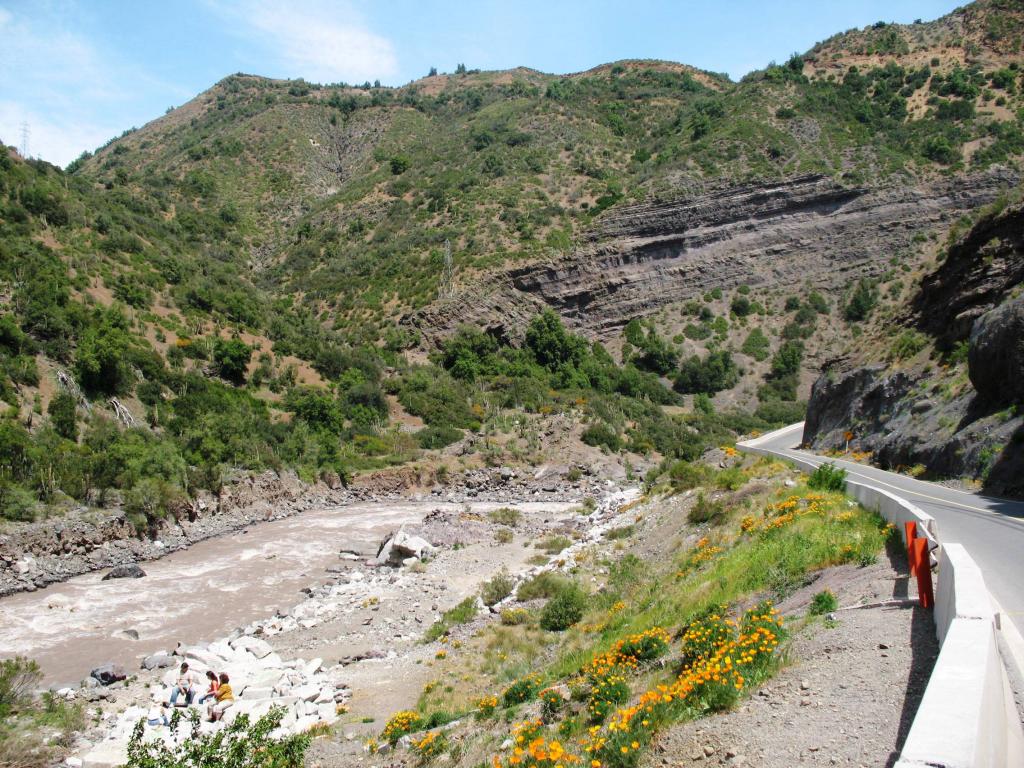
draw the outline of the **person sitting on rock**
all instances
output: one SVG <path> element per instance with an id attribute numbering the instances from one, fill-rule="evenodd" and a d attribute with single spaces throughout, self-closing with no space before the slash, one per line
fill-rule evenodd
<path id="1" fill-rule="evenodd" d="M 152 727 L 163 726 L 168 726 L 169 722 L 165 706 L 155 707 L 154 705 L 150 710 L 147 716 L 147 724 Z"/>
<path id="2" fill-rule="evenodd" d="M 177 706 L 177 700 L 179 695 L 184 694 L 186 707 L 191 705 L 201 681 L 194 671 L 190 671 L 188 663 L 181 663 L 179 678 L 172 689 L 170 699 L 166 706 L 174 707 Z"/>
<path id="3" fill-rule="evenodd" d="M 207 670 L 206 676 L 209 681 L 209 686 L 206 693 L 198 700 L 198 704 L 201 705 L 214 698 L 219 688 L 219 681 L 217 675 L 212 671 Z"/>
<path id="4" fill-rule="evenodd" d="M 219 686 L 215 695 L 214 693 L 215 702 L 208 705 L 208 714 L 210 722 L 215 722 L 221 719 L 226 709 L 232 705 L 234 700 L 233 692 L 229 683 L 229 676 L 225 673 L 221 673 L 219 677 Z"/>

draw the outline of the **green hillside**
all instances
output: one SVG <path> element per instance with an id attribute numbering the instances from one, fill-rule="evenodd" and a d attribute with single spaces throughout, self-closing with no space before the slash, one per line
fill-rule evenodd
<path id="1" fill-rule="evenodd" d="M 568 334 L 552 314 L 537 318 L 523 349 L 468 330 L 428 362 L 416 334 L 396 321 L 438 299 L 446 240 L 451 243 L 456 286 L 485 281 L 494 270 L 570 253 L 608 210 L 632 202 L 677 198 L 708 186 L 821 173 L 853 186 L 932 177 L 1018 162 L 1024 147 L 1019 45 L 1022 15 L 1014 4 L 989 0 L 925 25 L 881 26 L 842 35 L 737 82 L 668 61 L 625 61 L 562 77 L 524 69 L 431 76 L 399 89 L 230 76 L 197 98 L 77 161 L 64 171 L 4 149 L 0 157 L 0 354 L 7 416 L 0 423 L 0 510 L 7 519 L 23 520 L 66 507 L 122 501 L 142 526 L 174 511 L 198 488 L 218 488 L 227 470 L 296 467 L 305 479 L 411 462 L 474 431 L 508 434 L 507 413 L 575 413 L 587 426 L 584 443 L 649 458 L 689 458 L 735 429 L 760 428 L 793 416 L 793 408 L 763 410 L 758 417 L 714 414 L 704 398 L 696 412 L 677 413 L 682 394 L 707 394 L 736 384 L 724 356 L 680 363 L 678 351 L 656 333 L 632 328 L 630 342 L 640 352 L 624 363 L 601 346 Z M 137 426 L 117 418 L 111 397 L 127 408 Z M 781 359 L 779 378 L 793 375 L 791 362 Z M 508 458 L 498 448 L 480 460 Z"/>

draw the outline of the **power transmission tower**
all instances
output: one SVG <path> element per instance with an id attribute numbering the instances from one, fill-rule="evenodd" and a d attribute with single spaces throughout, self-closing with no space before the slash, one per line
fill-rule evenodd
<path id="1" fill-rule="evenodd" d="M 23 159 L 28 159 L 30 130 L 28 122 L 22 122 L 21 127 L 21 142 L 19 151 Z"/>
<path id="2" fill-rule="evenodd" d="M 439 289 L 439 298 L 444 299 L 452 298 L 455 292 L 454 287 L 453 262 L 450 241 L 446 238 L 445 245 L 445 251 L 442 274 Z"/>

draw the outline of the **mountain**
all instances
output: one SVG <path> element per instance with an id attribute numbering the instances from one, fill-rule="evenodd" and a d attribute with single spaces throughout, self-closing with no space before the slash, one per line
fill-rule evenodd
<path id="1" fill-rule="evenodd" d="M 919 277 L 930 271 L 950 226 L 1017 185 L 1023 144 L 1019 40 L 1023 15 L 1015 3 L 986 0 L 933 22 L 850 31 L 736 81 L 669 61 L 623 61 L 566 76 L 526 69 L 434 75 L 397 89 L 230 76 L 183 106 L 60 169 L 4 151 L 0 158 L 0 255 L 3 397 L 10 411 L 0 423 L 0 506 L 9 520 L 88 505 L 123 505 L 140 528 L 176 514 L 198 488 L 219 488 L 228 469 L 296 468 L 305 480 L 419 461 L 451 461 L 442 448 L 457 442 L 473 462 L 543 461 L 545 451 L 534 433 L 508 427 L 509 413 L 528 414 L 538 434 L 566 415 L 588 462 L 608 451 L 626 468 L 691 457 L 732 433 L 796 418 L 818 370 L 831 357 L 867 349 L 881 318 L 899 316 Z"/>

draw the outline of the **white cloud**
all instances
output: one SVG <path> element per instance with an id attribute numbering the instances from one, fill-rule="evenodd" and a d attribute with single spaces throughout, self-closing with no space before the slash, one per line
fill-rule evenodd
<path id="1" fill-rule="evenodd" d="M 28 146 L 30 156 L 41 158 L 63 167 L 80 155 L 85 148 L 92 149 L 104 143 L 116 133 L 115 128 L 87 123 L 76 117 L 57 115 L 53 118 L 39 114 L 14 101 L 2 100 L 0 104 L 0 142 L 18 148 L 21 144 L 21 125 L 27 123 L 30 130 Z"/>
<path id="2" fill-rule="evenodd" d="M 110 108 L 112 104 L 126 102 L 127 94 L 117 86 L 117 78 L 90 41 L 61 27 L 59 16 L 46 14 L 31 21 L 0 7 L 0 81 L 5 83 L 4 97 L 0 102 L 0 141 L 15 146 L 21 146 L 21 124 L 29 123 L 29 154 L 63 166 L 87 149 L 94 148 L 118 132 Z M 106 118 L 97 120 L 97 112 Z"/>
<path id="3" fill-rule="evenodd" d="M 252 33 L 279 56 L 289 76 L 325 83 L 342 81 L 355 82 L 393 77 L 398 71 L 397 57 L 391 41 L 370 31 L 355 11 L 347 4 L 327 3 L 314 0 L 284 4 L 265 0 L 210 0 L 211 7 L 246 29 L 240 32 L 246 38 L 245 30 Z"/>

